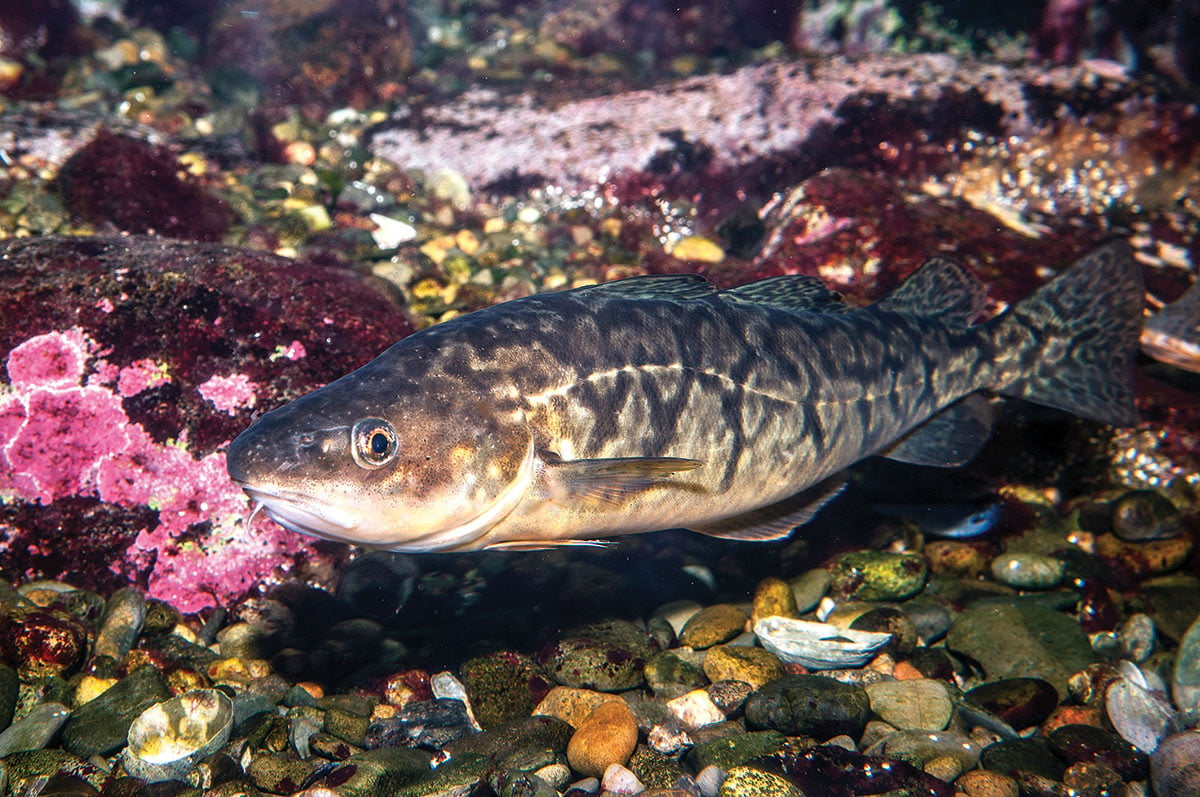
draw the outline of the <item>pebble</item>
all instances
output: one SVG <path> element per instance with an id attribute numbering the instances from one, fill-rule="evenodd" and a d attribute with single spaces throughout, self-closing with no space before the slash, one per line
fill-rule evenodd
<path id="1" fill-rule="evenodd" d="M 963 696 L 964 700 L 989 712 L 1017 730 L 1039 725 L 1046 720 L 1058 705 L 1059 697 L 1053 685 L 1040 678 L 1018 677 L 1002 679 L 981 685 L 966 692 Z"/>
<path id="2" fill-rule="evenodd" d="M 16 663 L 16 668 L 22 680 L 29 681 L 55 676 L 70 675 L 82 662 L 87 643 L 87 630 L 81 622 L 66 614 L 38 609 L 15 609 L 0 618 L 4 629 L 0 636 L 0 643 L 8 661 Z"/>
<path id="3" fill-rule="evenodd" d="M 1181 638 L 1175 659 L 1172 681 L 1172 695 L 1178 709 L 1186 715 L 1194 715 L 1200 712 L 1200 617 L 1197 617 Z"/>
<path id="4" fill-rule="evenodd" d="M 7 664 L 0 662 L 0 732 L 12 723 L 19 697 L 20 689 L 20 680 L 16 670 Z"/>
<path id="5" fill-rule="evenodd" d="M 122 662 L 141 632 L 146 619 L 147 607 L 142 591 L 132 587 L 124 587 L 114 592 L 107 602 L 104 614 L 93 647 L 93 655 L 97 657 L 106 656 L 118 663 Z"/>
<path id="6" fill-rule="evenodd" d="M 119 681 L 97 698 L 76 708 L 62 730 L 62 744 L 67 751 L 85 757 L 96 755 L 111 755 L 125 745 L 130 724 L 150 705 L 169 699 L 171 694 L 159 674 L 153 667 L 146 666 L 138 669 Z"/>
<path id="7" fill-rule="evenodd" d="M 771 754 L 780 750 L 785 743 L 785 737 L 777 731 L 769 730 L 745 733 L 741 733 L 697 744 L 685 754 L 685 760 L 694 770 L 701 771 L 711 766 L 727 771 L 733 767 L 759 757 Z"/>
<path id="8" fill-rule="evenodd" d="M 831 590 L 850 599 L 872 601 L 896 601 L 911 597 L 924 587 L 927 574 L 927 565 L 923 557 L 915 554 L 893 553 L 874 551 L 854 551 L 838 556 L 831 571 Z"/>
<path id="9" fill-rule="evenodd" d="M 641 793 L 645 790 L 645 786 L 631 770 L 617 763 L 613 763 L 606 768 L 601 779 L 601 789 L 608 794 L 619 795 L 632 795 Z"/>
<path id="10" fill-rule="evenodd" d="M 545 695 L 552 686 L 540 667 L 530 657 L 509 651 L 505 651 L 468 660 L 459 668 L 467 704 L 482 727 L 491 727 L 512 719 L 529 716 L 541 697 Z M 456 695 L 446 694 L 450 698 Z"/>
<path id="11" fill-rule="evenodd" d="M 36 705 L 23 717 L 10 725 L 0 733 L 0 759 L 17 752 L 42 749 L 55 737 L 71 713 L 66 706 L 58 703 L 50 702 Z"/>
<path id="12" fill-rule="evenodd" d="M 1154 651 L 1157 631 L 1154 621 L 1149 615 L 1142 613 L 1134 613 L 1123 620 L 1117 630 L 1117 635 L 1123 657 L 1137 663 L 1146 661 Z M 1194 668 L 1200 669 L 1200 649 L 1193 647 L 1187 654 L 1177 654 L 1176 663 L 1190 660 Z M 1197 683 L 1200 686 L 1200 670 L 1196 673 Z M 1200 644 L 1200 633 L 1198 633 L 1196 642 Z M 1177 666 L 1176 683 L 1178 683 L 1179 674 Z M 1185 645 L 1181 643 L 1181 651 Z"/>
<path id="13" fill-rule="evenodd" d="M 679 633 L 679 641 L 683 645 L 698 649 L 704 649 L 727 642 L 742 633 L 748 620 L 746 614 L 739 608 L 730 604 L 714 604 L 703 609 L 690 618 Z"/>
<path id="14" fill-rule="evenodd" d="M 573 734 L 567 747 L 567 757 L 573 770 L 586 776 L 602 777 L 610 764 L 625 764 L 637 745 L 638 727 L 633 714 L 624 702 L 613 701 L 601 704 L 583 721 Z"/>
<path id="15" fill-rule="evenodd" d="M 993 576 L 999 582 L 1015 588 L 1033 590 L 1052 589 L 1061 583 L 1066 572 L 1065 563 L 1053 557 L 1036 553 L 1018 552 L 1000 555 L 993 559 L 990 570 Z"/>
<path id="16" fill-rule="evenodd" d="M 591 690 L 557 686 L 549 691 L 541 702 L 534 709 L 532 714 L 553 716 L 568 722 L 573 728 L 578 728 L 583 722 L 601 703 L 620 700 L 618 696 Z"/>
<path id="17" fill-rule="evenodd" d="M 667 253 L 676 259 L 688 262 L 711 264 L 717 264 L 724 260 L 725 254 L 722 248 L 714 242 L 701 236 L 688 236 L 676 241 Z"/>
<path id="18" fill-rule="evenodd" d="M 737 766 L 728 772 L 718 791 L 718 797 L 806 797 L 799 789 L 787 780 L 777 775 L 745 766 Z"/>
<path id="19" fill-rule="evenodd" d="M 1151 779 L 1156 797 L 1194 797 L 1200 793 L 1200 730 L 1190 730 L 1173 734 L 1163 739 L 1151 757 Z"/>
<path id="20" fill-rule="evenodd" d="M 949 694 L 943 682 L 927 679 L 922 680 L 886 681 L 870 684 L 865 687 L 870 703 L 871 710 L 883 720 L 900 730 L 940 731 L 948 725 L 954 708 Z"/>
<path id="21" fill-rule="evenodd" d="M 1019 797 L 1019 787 L 1016 781 L 1010 777 L 999 773 L 982 770 L 974 770 L 963 773 L 955 781 L 955 786 L 968 797 Z"/>
<path id="22" fill-rule="evenodd" d="M 832 582 L 832 575 L 826 568 L 815 568 L 789 580 L 796 606 L 797 616 L 813 610 L 827 593 Z"/>
<path id="23" fill-rule="evenodd" d="M 643 669 L 647 661 L 658 651 L 653 649 L 647 636 L 631 623 L 617 620 L 585 627 L 572 632 L 560 639 L 545 658 L 540 661 L 554 681 L 561 685 L 593 689 L 606 692 L 617 692 L 635 688 L 643 684 Z"/>
<path id="24" fill-rule="evenodd" d="M 812 675 L 794 675 L 780 678 L 765 685 L 747 700 L 744 709 L 747 724 L 753 729 L 773 729 L 787 735 L 804 735 L 823 740 L 842 733 L 856 739 L 860 737 L 870 715 L 870 702 L 865 690 L 858 685 L 845 684 L 828 677 Z"/>
<path id="25" fill-rule="evenodd" d="M 752 600 L 751 626 L 763 617 L 778 616 L 793 618 L 800 617 L 794 594 L 790 585 L 781 579 L 777 578 L 766 578 L 759 582 Z"/>
<path id="26" fill-rule="evenodd" d="M 1146 676 L 1137 666 L 1125 660 L 1120 666 L 1120 677 L 1108 687 L 1104 694 L 1104 699 L 1106 714 L 1113 728 L 1127 741 L 1146 752 L 1153 752 L 1163 738 L 1177 729 L 1180 723 L 1177 711 L 1162 695 L 1160 690 L 1155 689 L 1147 683 Z"/>
<path id="27" fill-rule="evenodd" d="M 708 692 L 702 689 L 698 689 L 668 701 L 667 706 L 684 728 L 688 730 L 694 730 L 705 726 L 722 722 L 726 719 L 726 715 L 712 700 Z"/>
<path id="28" fill-rule="evenodd" d="M 946 646 L 981 663 L 988 680 L 1025 676 L 1041 678 L 1051 683 L 1060 695 L 1068 694 L 1067 682 L 1071 675 L 1083 669 L 1095 659 L 1090 643 L 1076 620 L 1062 613 L 1037 606 L 1018 605 L 990 605 L 968 609 L 954 621 L 946 637 Z"/>
<path id="29" fill-rule="evenodd" d="M 1123 540 L 1137 542 L 1178 536 L 1183 532 L 1182 515 L 1170 500 L 1160 493 L 1150 490 L 1136 490 L 1125 494 L 1111 504 L 1111 527 L 1114 534 Z"/>
<path id="30" fill-rule="evenodd" d="M 879 606 L 868 610 L 854 619 L 848 627 L 852 630 L 891 634 L 892 638 L 884 649 L 894 654 L 907 655 L 916 647 L 918 640 L 918 632 L 915 624 L 902 610 L 893 607 Z"/>
<path id="31" fill-rule="evenodd" d="M 1169 538 L 1149 540 L 1140 542 L 1127 542 L 1111 534 L 1103 534 L 1096 537 L 1095 548 L 1097 554 L 1116 560 L 1133 574 L 1141 577 L 1171 573 L 1182 567 L 1188 560 L 1193 548 L 1193 542 L 1190 536 L 1184 535 Z"/>
<path id="32" fill-rule="evenodd" d="M 957 761 L 962 770 L 972 769 L 979 763 L 980 748 L 966 735 L 952 731 L 945 731 L 933 733 L 921 731 L 898 731 L 887 729 L 881 739 L 866 747 L 866 752 L 871 755 L 902 759 L 922 765 L 940 758 L 952 758 Z"/>
<path id="33" fill-rule="evenodd" d="M 1017 773 L 1031 773 L 1055 781 L 1061 780 L 1066 766 L 1050 749 L 1046 739 L 1039 737 L 1028 737 L 1000 741 L 986 747 L 981 754 L 980 763 L 984 769 L 1011 776 Z"/>
<path id="34" fill-rule="evenodd" d="M 644 677 L 647 684 L 656 696 L 668 699 L 684 694 L 703 685 L 707 681 L 700 654 L 684 648 L 663 651 L 651 658 L 644 668 Z"/>
<path id="35" fill-rule="evenodd" d="M 677 638 L 688 620 L 703 608 L 699 602 L 692 600 L 677 600 L 661 606 L 654 612 L 651 619 L 662 618 L 667 619 Z"/>
<path id="36" fill-rule="evenodd" d="M 1099 763 L 1116 770 L 1124 780 L 1144 780 L 1149 774 L 1150 757 L 1116 734 L 1103 728 L 1086 725 L 1065 725 L 1050 732 L 1046 737 L 1051 750 L 1060 758 L 1069 763 Z"/>
<path id="37" fill-rule="evenodd" d="M 974 580 L 988 569 L 988 558 L 985 546 L 980 544 L 948 540 L 940 540 L 926 544 L 923 553 L 929 564 L 930 570 L 935 574 Z"/>
<path id="38" fill-rule="evenodd" d="M 743 681 L 756 690 L 766 683 L 786 674 L 783 663 L 768 651 L 761 648 L 725 645 L 712 647 L 708 650 L 703 663 L 703 673 L 712 682 L 728 680 Z"/>

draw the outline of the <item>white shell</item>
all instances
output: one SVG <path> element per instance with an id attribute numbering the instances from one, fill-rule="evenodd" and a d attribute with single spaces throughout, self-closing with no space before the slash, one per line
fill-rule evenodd
<path id="1" fill-rule="evenodd" d="M 123 761 L 124 768 L 132 776 L 151 781 L 183 779 L 197 762 L 222 748 L 229 739 L 233 718 L 233 703 L 223 692 L 213 689 L 198 689 L 149 707 L 140 714 L 130 727 L 127 738 L 128 742 Z"/>
<path id="2" fill-rule="evenodd" d="M 877 650 L 891 640 L 892 634 L 846 629 L 827 624 L 777 616 L 761 618 L 755 625 L 754 631 L 763 647 L 785 662 L 801 664 L 812 670 L 858 667 L 869 661 Z"/>

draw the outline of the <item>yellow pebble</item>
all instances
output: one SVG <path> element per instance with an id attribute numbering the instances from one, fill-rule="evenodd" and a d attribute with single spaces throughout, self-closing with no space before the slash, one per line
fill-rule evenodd
<path id="1" fill-rule="evenodd" d="M 683 261 L 715 264 L 724 261 L 725 253 L 721 247 L 712 241 L 701 236 L 690 236 L 681 239 L 672 246 L 668 252 L 671 256 Z"/>
<path id="2" fill-rule="evenodd" d="M 763 617 L 778 616 L 795 618 L 799 616 L 793 591 L 788 583 L 778 578 L 769 577 L 761 581 L 757 586 L 753 600 L 751 628 Z"/>
<path id="3" fill-rule="evenodd" d="M 623 701 L 617 700 L 603 703 L 591 712 L 569 740 L 567 751 L 568 762 L 574 770 L 585 777 L 601 777 L 609 766 L 614 763 L 624 765 L 632 754 L 637 744 L 638 732 L 637 722 L 629 708 Z"/>
<path id="4" fill-rule="evenodd" d="M 577 729 L 601 703 L 612 701 L 621 701 L 620 697 L 585 689 L 560 686 L 555 686 L 543 699 L 533 711 L 534 715 L 554 716 L 567 722 Z"/>
<path id="5" fill-rule="evenodd" d="M 85 675 L 80 681 L 76 689 L 74 697 L 75 705 L 82 705 L 104 693 L 110 687 L 118 681 L 114 678 L 102 678 L 91 675 Z"/>

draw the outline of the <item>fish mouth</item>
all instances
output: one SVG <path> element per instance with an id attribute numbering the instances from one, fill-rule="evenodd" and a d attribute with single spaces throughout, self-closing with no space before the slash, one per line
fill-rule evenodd
<path id="1" fill-rule="evenodd" d="M 255 502 L 251 520 L 261 510 L 276 522 L 288 529 L 299 533 L 345 543 L 357 542 L 352 533 L 359 523 L 348 513 L 326 504 L 320 504 L 305 494 L 287 490 L 265 488 L 260 486 L 254 487 L 239 482 L 239 486 Z"/>

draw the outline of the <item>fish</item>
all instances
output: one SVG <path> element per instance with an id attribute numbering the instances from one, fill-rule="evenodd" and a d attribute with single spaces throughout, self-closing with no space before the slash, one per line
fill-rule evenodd
<path id="1" fill-rule="evenodd" d="M 1150 357 L 1178 368 L 1194 373 L 1200 373 L 1200 281 L 1196 281 L 1179 299 L 1163 308 L 1146 320 L 1141 340 L 1142 350 Z"/>
<path id="2" fill-rule="evenodd" d="M 993 502 L 988 504 L 968 503 L 913 504 L 872 504 L 871 508 L 880 514 L 899 517 L 913 522 L 928 536 L 951 539 L 967 539 L 983 535 L 994 528 L 1003 515 L 1002 503 Z"/>
<path id="3" fill-rule="evenodd" d="M 258 418 L 225 451 L 229 476 L 263 512 L 287 529 L 332 540 L 400 552 L 531 550 L 600 543 L 625 534 L 682 528 L 729 540 L 779 541 L 807 522 L 842 489 L 847 467 L 873 454 L 917 464 L 951 467 L 970 461 L 990 436 L 993 412 L 984 392 L 1025 399 L 1101 423 L 1124 426 L 1136 421 L 1130 377 L 1143 320 L 1143 278 L 1128 246 L 1117 240 L 1086 255 L 1024 300 L 979 324 L 987 289 L 951 258 L 933 257 L 873 305 L 851 307 L 815 277 L 786 274 L 719 291 L 700 275 L 643 276 L 517 299 L 456 317 L 406 337 L 357 370 Z"/>

